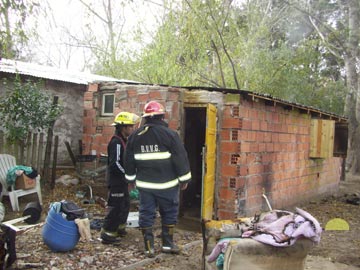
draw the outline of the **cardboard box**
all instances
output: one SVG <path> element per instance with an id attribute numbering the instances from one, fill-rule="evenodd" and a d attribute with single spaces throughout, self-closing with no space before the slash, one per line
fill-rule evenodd
<path id="1" fill-rule="evenodd" d="M 15 185 L 15 189 L 30 189 L 35 187 L 36 185 L 36 179 L 34 179 L 30 178 L 23 173 L 22 175 L 17 177 L 16 180 Z"/>

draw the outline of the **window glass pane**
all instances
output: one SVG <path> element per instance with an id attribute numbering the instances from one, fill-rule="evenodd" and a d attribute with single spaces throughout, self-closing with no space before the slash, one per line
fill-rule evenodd
<path id="1" fill-rule="evenodd" d="M 115 95 L 105 95 L 104 98 L 104 102 L 103 113 L 113 113 L 114 96 Z"/>

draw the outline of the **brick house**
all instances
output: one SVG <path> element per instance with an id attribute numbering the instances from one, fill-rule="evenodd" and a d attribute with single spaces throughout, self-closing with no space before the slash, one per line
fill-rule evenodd
<path id="1" fill-rule="evenodd" d="M 178 87 L 107 82 L 99 84 L 90 84 L 84 98 L 83 148 L 85 153 L 95 150 L 98 155 L 106 153 L 107 144 L 114 131 L 111 124 L 115 115 L 121 111 L 135 112 L 140 115 L 145 104 L 150 100 L 157 100 L 166 107 L 166 118 L 170 128 L 178 131 L 183 140 L 189 156 L 193 179 L 187 190 L 181 194 L 181 213 L 209 219 L 230 219 L 250 215 L 268 209 L 266 201 L 262 195 L 265 194 L 274 209 L 285 209 L 315 197 L 336 193 L 344 171 L 344 160 L 347 144 L 347 119 L 343 117 L 298 104 L 291 103 L 265 95 L 239 90 L 192 87 Z"/>

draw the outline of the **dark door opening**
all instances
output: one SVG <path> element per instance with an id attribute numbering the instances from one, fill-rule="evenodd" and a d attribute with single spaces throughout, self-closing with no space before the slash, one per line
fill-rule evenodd
<path id="1" fill-rule="evenodd" d="M 202 107 L 189 107 L 185 109 L 185 133 L 184 139 L 185 147 L 187 151 L 192 175 L 192 180 L 189 184 L 186 190 L 182 191 L 180 205 L 180 217 L 187 219 L 194 219 L 200 221 L 201 219 L 202 188 L 203 170 L 203 148 L 205 144 L 206 114 L 206 108 Z"/>

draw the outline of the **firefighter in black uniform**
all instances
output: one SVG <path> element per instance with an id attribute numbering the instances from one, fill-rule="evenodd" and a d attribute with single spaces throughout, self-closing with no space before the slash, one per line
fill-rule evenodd
<path id="1" fill-rule="evenodd" d="M 180 251 L 173 241 L 174 228 L 177 222 L 179 201 L 179 188 L 186 189 L 188 183 L 191 179 L 191 175 L 189 163 L 186 151 L 178 134 L 174 131 L 168 128 L 167 124 L 164 120 L 165 112 L 164 108 L 159 102 L 151 101 L 144 106 L 144 112 L 142 116 L 145 120 L 144 125 L 131 134 L 129 138 L 125 154 L 125 176 L 129 183 L 135 183 L 139 193 L 140 206 L 139 209 L 139 225 L 142 231 L 144 237 L 145 253 L 148 257 L 154 257 L 154 239 L 152 228 L 156 214 L 156 207 L 158 207 L 161 218 L 162 228 L 162 245 L 161 252 L 168 253 L 178 254 Z"/>
<path id="2" fill-rule="evenodd" d="M 102 242 L 106 244 L 111 243 L 118 242 L 120 236 L 125 236 L 126 232 L 125 229 L 130 207 L 130 201 L 128 188 L 128 184 L 125 178 L 124 163 L 124 156 L 127 138 L 134 130 L 134 126 L 138 121 L 141 118 L 135 114 L 127 112 L 121 112 L 115 117 L 113 125 L 115 128 L 115 133 L 108 144 L 107 150 L 108 152 L 108 157 L 106 178 L 109 191 L 108 198 L 108 209 L 109 211 L 105 219 L 101 232 L 101 236 Z"/>

